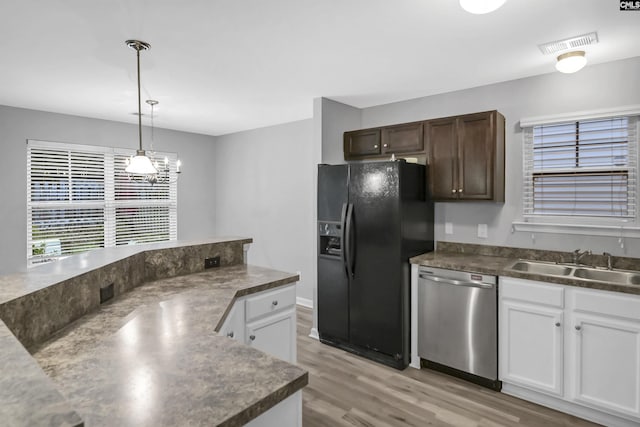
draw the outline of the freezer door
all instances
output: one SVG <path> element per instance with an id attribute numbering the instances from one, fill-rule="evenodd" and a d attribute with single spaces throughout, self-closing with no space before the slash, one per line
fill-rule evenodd
<path id="1" fill-rule="evenodd" d="M 318 272 L 317 298 L 318 322 L 318 329 L 322 340 L 339 341 L 349 341 L 349 285 L 344 260 L 344 246 L 343 235 L 346 210 L 348 201 L 348 182 L 349 172 L 348 165 L 318 165 L 318 238 L 319 246 L 317 262 Z M 335 239 L 330 248 L 326 246 L 329 234 Z"/>
<path id="2" fill-rule="evenodd" d="M 348 203 L 348 182 L 349 170 L 348 165 L 328 165 L 320 164 L 318 167 L 318 221 L 340 221 L 343 204 Z"/>
<path id="3" fill-rule="evenodd" d="M 353 207 L 352 221 L 354 229 L 352 234 L 353 242 L 352 276 L 350 290 L 350 337 L 353 344 L 393 356 L 403 354 L 407 337 L 403 320 L 407 309 L 405 299 L 408 284 L 404 283 L 403 267 L 409 262 L 401 259 L 401 228 L 399 162 L 351 164 L 349 195 L 349 200 Z"/>

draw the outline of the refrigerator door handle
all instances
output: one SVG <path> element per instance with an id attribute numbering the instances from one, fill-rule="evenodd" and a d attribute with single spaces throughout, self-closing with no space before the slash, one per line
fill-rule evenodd
<path id="1" fill-rule="evenodd" d="M 346 215 L 346 222 L 345 227 L 346 241 L 344 251 L 345 253 L 347 274 L 350 279 L 354 277 L 354 248 L 352 240 L 353 232 L 353 204 L 348 204 Z"/>
<path id="2" fill-rule="evenodd" d="M 346 275 L 349 276 L 348 257 L 346 249 L 346 242 L 347 238 L 346 227 L 346 222 L 348 206 L 347 203 L 343 203 L 341 214 L 341 256 Z"/>

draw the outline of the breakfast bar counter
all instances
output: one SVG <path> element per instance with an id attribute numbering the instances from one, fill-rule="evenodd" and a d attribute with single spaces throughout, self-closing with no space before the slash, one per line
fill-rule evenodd
<path id="1" fill-rule="evenodd" d="M 244 425 L 290 397 L 299 398 L 299 392 L 309 381 L 305 370 L 220 334 L 220 329 L 238 299 L 262 292 L 293 286 L 299 279 L 297 275 L 239 263 L 216 268 L 146 282 L 101 305 L 40 342 L 28 343 L 29 354 L 2 323 L 0 330 L 3 344 L 10 341 L 12 345 L 1 348 L 3 390 L 0 394 L 3 419 L 13 425 L 83 425 L 87 426 L 202 425 L 232 426 Z M 26 364 L 35 379 L 19 371 Z"/>

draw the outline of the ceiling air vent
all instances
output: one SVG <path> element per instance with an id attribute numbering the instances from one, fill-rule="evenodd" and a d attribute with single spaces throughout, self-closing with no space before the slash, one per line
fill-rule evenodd
<path id="1" fill-rule="evenodd" d="M 553 54 L 561 51 L 574 49 L 577 48 L 598 43 L 598 39 L 597 32 L 592 32 L 590 33 L 565 39 L 541 44 L 538 46 L 542 53 L 546 55 L 549 54 Z"/>

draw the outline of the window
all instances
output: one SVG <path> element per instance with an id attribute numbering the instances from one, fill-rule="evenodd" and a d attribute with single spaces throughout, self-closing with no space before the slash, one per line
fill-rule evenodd
<path id="1" fill-rule="evenodd" d="M 524 215 L 531 217 L 568 216 L 572 217 L 635 218 L 636 212 L 637 118 L 632 116 L 575 121 L 566 123 L 534 125 L 525 129 L 524 172 Z"/>
<path id="2" fill-rule="evenodd" d="M 27 144 L 27 257 L 29 265 L 92 249 L 131 244 L 175 240 L 177 236 L 177 187 L 175 169 L 177 155 L 170 153 L 156 153 L 157 157 L 169 158 L 170 182 L 151 184 L 130 179 L 125 170 L 125 159 L 136 152 L 132 150 L 29 140 Z"/>

